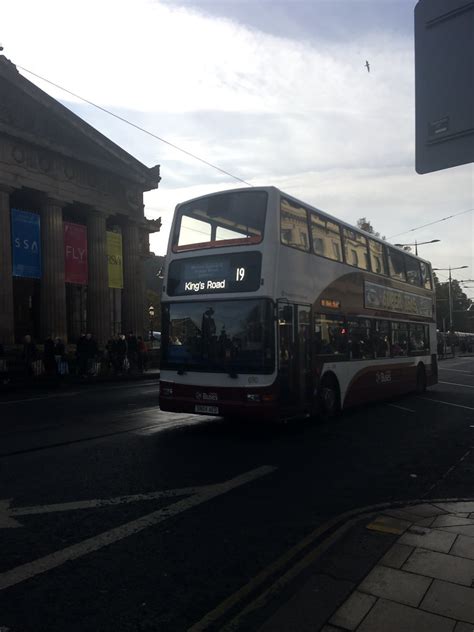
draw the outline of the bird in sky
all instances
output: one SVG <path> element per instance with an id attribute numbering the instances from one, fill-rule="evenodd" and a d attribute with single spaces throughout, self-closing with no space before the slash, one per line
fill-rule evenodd
<path id="1" fill-rule="evenodd" d="M 368 61 L 369 60 L 366 60 L 365 65 L 365 66 L 367 69 L 368 73 L 370 73 L 370 65 Z"/>

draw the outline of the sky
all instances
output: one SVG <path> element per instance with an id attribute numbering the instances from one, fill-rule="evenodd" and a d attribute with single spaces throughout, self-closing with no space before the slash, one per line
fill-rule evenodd
<path id="1" fill-rule="evenodd" d="M 418 253 L 440 268 L 470 266 L 452 274 L 459 279 L 474 278 L 474 212 L 417 231 L 410 229 L 474 207 L 472 164 L 420 176 L 415 170 L 414 30 L 413 25 L 414 0 L 83 0 L 78 4 L 65 0 L 1 0 L 2 17 L 0 39 L 8 59 L 143 127 L 253 185 L 271 185 L 355 225 L 359 217 L 367 217 L 377 231 L 396 244 L 441 239 L 439 243 L 421 246 Z M 162 219 L 162 231 L 151 237 L 151 249 L 157 254 L 165 254 L 175 204 L 199 195 L 245 185 L 20 70 L 24 75 L 149 167 L 160 163 L 162 180 L 158 189 L 145 194 L 146 217 Z M 370 74 L 363 64 L 370 62 Z M 438 273 L 442 281 L 448 272 Z"/>

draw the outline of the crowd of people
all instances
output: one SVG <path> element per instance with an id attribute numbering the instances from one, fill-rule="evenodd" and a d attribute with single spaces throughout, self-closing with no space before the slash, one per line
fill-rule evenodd
<path id="1" fill-rule="evenodd" d="M 102 353 L 99 349 L 99 345 L 92 333 L 82 333 L 77 341 L 74 355 L 69 352 L 64 342 L 58 337 L 49 336 L 44 342 L 42 351 L 29 334 L 24 337 L 22 356 L 23 373 L 25 377 L 32 378 L 43 375 L 62 377 L 74 373 L 84 379 L 102 374 L 109 374 L 122 375 L 133 373 L 143 373 L 147 368 L 147 348 L 142 336 L 135 336 L 133 332 L 126 334 L 121 334 L 111 337 Z M 6 384 L 10 379 L 10 373 L 3 345 L 0 344 L 0 384 Z"/>

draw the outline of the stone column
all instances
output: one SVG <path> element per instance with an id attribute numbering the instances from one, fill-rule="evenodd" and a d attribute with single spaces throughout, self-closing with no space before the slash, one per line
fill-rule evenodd
<path id="1" fill-rule="evenodd" d="M 132 331 L 136 335 L 144 336 L 144 277 L 141 253 L 140 250 L 140 237 L 138 224 L 129 221 L 122 227 L 123 247 L 123 262 L 124 286 L 122 300 L 122 328 L 124 332 Z"/>
<path id="2" fill-rule="evenodd" d="M 56 200 L 48 198 L 43 203 L 41 213 L 42 274 L 41 283 L 40 318 L 40 329 L 42 341 L 50 336 L 59 337 L 66 342 L 67 335 L 64 248 L 64 233 L 62 211 L 63 204 Z"/>
<path id="3" fill-rule="evenodd" d="M 7 344 L 14 344 L 14 321 L 13 298 L 12 259 L 10 212 L 10 193 L 14 190 L 7 187 L 0 187 L 0 343 Z"/>
<path id="4" fill-rule="evenodd" d="M 88 259 L 88 282 L 87 305 L 87 330 L 94 335 L 101 348 L 105 345 L 110 336 L 110 316 L 107 249 L 106 232 L 106 216 L 93 211 L 89 211 L 87 217 Z"/>

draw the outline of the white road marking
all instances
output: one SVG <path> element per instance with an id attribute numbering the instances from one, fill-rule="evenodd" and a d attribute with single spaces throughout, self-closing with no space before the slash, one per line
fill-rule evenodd
<path id="1" fill-rule="evenodd" d="M 464 409 L 473 410 L 474 412 L 474 408 L 469 406 L 461 405 L 432 398 L 418 396 L 417 399 L 443 404 L 447 405 Z"/>
<path id="2" fill-rule="evenodd" d="M 0 528 L 14 528 L 24 526 L 14 518 L 17 516 L 34 515 L 79 510 L 104 507 L 122 504 L 129 504 L 135 502 L 165 498 L 170 498 L 180 496 L 187 496 L 199 493 L 205 488 L 202 487 L 191 487 L 159 491 L 142 494 L 137 494 L 106 499 L 95 499 L 80 501 L 25 507 L 11 507 L 11 499 L 0 500 Z"/>
<path id="3" fill-rule="evenodd" d="M 456 386 L 468 388 L 474 388 L 474 386 L 472 385 L 467 385 L 463 384 L 455 383 L 444 381 L 438 381 L 439 384 L 453 385 Z"/>
<path id="4" fill-rule="evenodd" d="M 458 372 L 468 374 L 473 374 L 472 371 L 468 371 L 464 370 L 441 367 L 440 366 L 439 370 L 450 371 L 454 372 Z"/>
<path id="5" fill-rule="evenodd" d="M 393 404 L 387 404 L 391 407 L 395 408 L 412 413 L 416 412 L 415 411 L 411 409 L 399 405 Z"/>
<path id="6" fill-rule="evenodd" d="M 135 534 L 216 497 L 273 472 L 278 468 L 271 466 L 262 466 L 222 483 L 203 486 L 193 495 L 166 507 L 119 526 L 50 554 L 7 571 L 0 574 L 0 591 L 24 581 L 58 567 L 69 561 L 74 560 Z"/>

